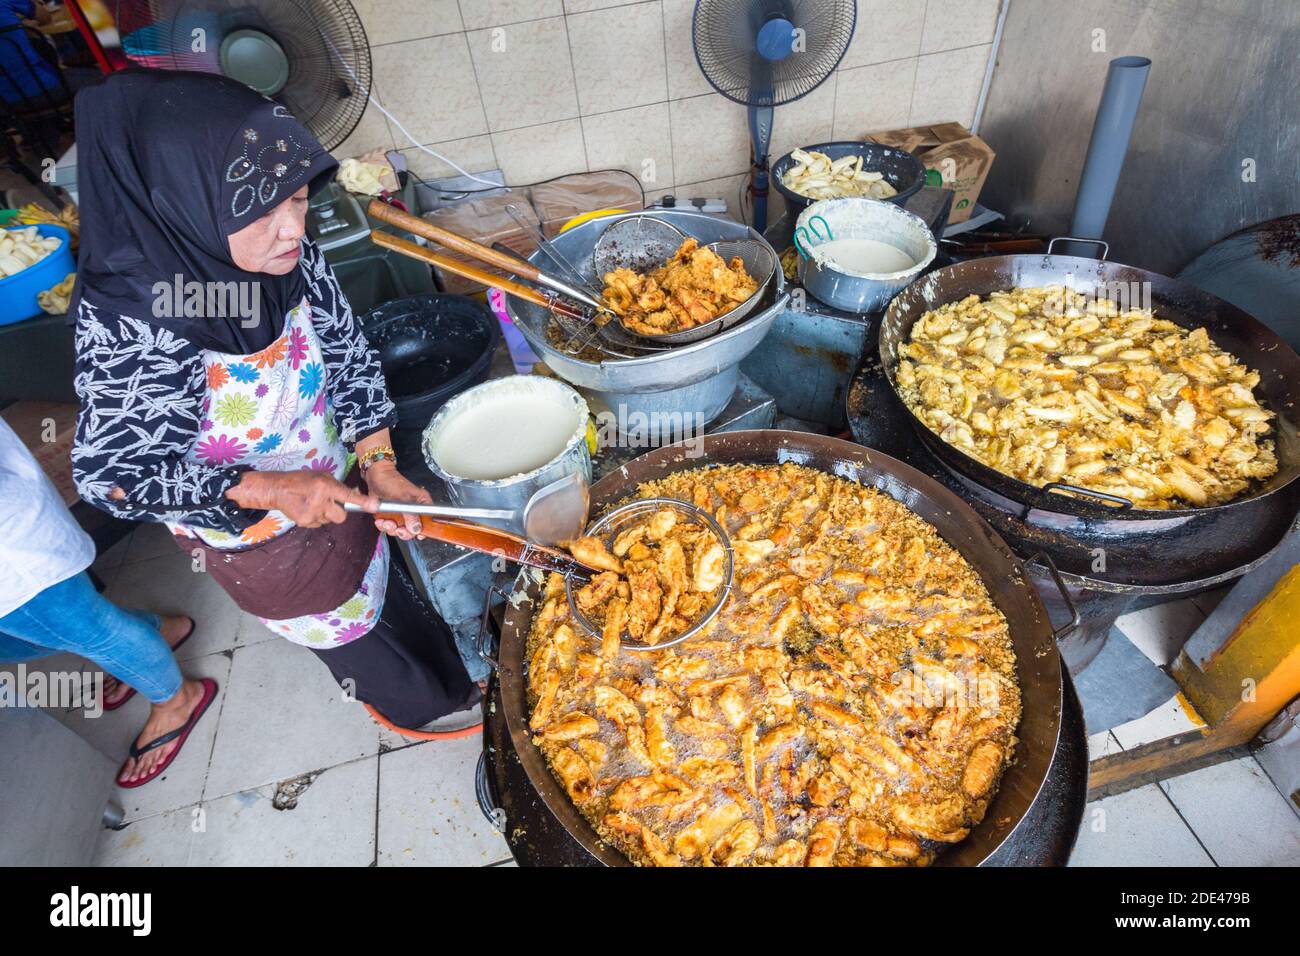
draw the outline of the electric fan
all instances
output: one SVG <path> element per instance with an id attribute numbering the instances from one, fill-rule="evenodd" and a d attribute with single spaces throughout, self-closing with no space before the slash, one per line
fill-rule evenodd
<path id="1" fill-rule="evenodd" d="M 309 128 L 328 151 L 341 144 L 355 128 L 365 110 L 371 79 L 371 64 L 368 41 L 358 15 L 348 0 L 118 0 L 116 20 L 124 53 L 135 64 L 148 67 L 220 73 L 240 81 L 281 103 Z"/>
<path id="2" fill-rule="evenodd" d="M 698 0 L 693 15 L 693 43 L 697 61 L 706 79 L 722 95 L 747 107 L 752 151 L 751 178 L 754 228 L 761 233 L 766 227 L 767 209 L 768 157 L 775 107 L 804 97 L 827 79 L 844 55 L 852 37 L 856 19 L 856 0 Z"/>

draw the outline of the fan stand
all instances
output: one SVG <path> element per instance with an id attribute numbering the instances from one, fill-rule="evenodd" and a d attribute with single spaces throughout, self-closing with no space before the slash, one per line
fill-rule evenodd
<path id="1" fill-rule="evenodd" d="M 767 203 L 769 191 L 769 151 L 774 118 L 774 109 L 770 106 L 749 106 L 748 113 L 751 141 L 751 162 L 749 190 L 752 198 L 753 218 L 752 227 L 761 234 L 767 229 Z"/>
<path id="2" fill-rule="evenodd" d="M 777 15 L 767 19 L 757 31 L 754 44 L 759 56 L 755 58 L 750 71 L 751 87 L 754 91 L 748 110 L 752 157 L 750 190 L 753 198 L 753 228 L 761 234 L 766 230 L 767 222 L 768 172 L 769 152 L 774 120 L 774 96 L 771 64 L 783 61 L 793 53 L 792 38 L 795 34 L 795 25 L 787 18 Z"/>

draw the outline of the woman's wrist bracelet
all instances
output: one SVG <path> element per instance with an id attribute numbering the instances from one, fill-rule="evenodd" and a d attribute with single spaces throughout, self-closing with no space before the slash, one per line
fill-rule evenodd
<path id="1" fill-rule="evenodd" d="M 358 458 L 358 464 L 363 474 L 373 465 L 379 461 L 387 460 L 395 465 L 396 457 L 394 450 L 391 446 L 381 445 L 368 450 Z"/>

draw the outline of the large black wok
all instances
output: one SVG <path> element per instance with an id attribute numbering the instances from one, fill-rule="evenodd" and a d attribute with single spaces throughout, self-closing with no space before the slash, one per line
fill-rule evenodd
<path id="1" fill-rule="evenodd" d="M 982 823 L 963 841 L 939 856 L 939 865 L 976 865 L 994 853 L 1015 830 L 1038 797 L 1059 741 L 1062 700 L 1062 667 L 1046 611 L 1016 558 L 985 522 L 949 490 L 904 463 L 847 441 L 803 433 L 771 430 L 722 433 L 704 436 L 702 456 L 689 457 L 682 444 L 661 448 L 640 457 L 598 481 L 591 489 L 593 508 L 599 510 L 629 495 L 639 483 L 709 464 L 792 462 L 820 469 L 884 491 L 926 520 L 973 565 L 1008 622 L 1016 654 L 1023 706 L 1015 764 L 1009 767 Z M 624 855 L 602 842 L 551 774 L 527 727 L 524 646 L 540 586 L 536 584 L 507 603 L 497 661 L 501 698 L 511 742 L 530 782 L 553 815 L 593 858 L 607 865 L 631 865 Z"/>
<path id="2" fill-rule="evenodd" d="M 1190 329 L 1204 326 L 1212 340 L 1262 376 L 1256 391 L 1262 405 L 1277 414 L 1273 434 L 1280 471 L 1230 503 L 1210 507 L 1160 511 L 1120 505 L 1096 495 L 1087 497 L 1039 488 L 996 471 L 945 442 L 899 401 L 904 415 L 925 447 L 960 480 L 971 496 L 1006 514 L 1019 508 L 1026 548 L 1049 547 L 1063 571 L 1123 585 L 1164 586 L 1192 580 L 1220 580 L 1234 575 L 1272 550 L 1289 530 L 1300 507 L 1300 439 L 1297 435 L 1300 395 L 1300 358 L 1276 333 L 1235 306 L 1186 283 L 1134 267 L 1093 259 L 1049 254 L 1001 256 L 972 260 L 941 268 L 912 284 L 892 301 L 882 321 L 879 340 L 880 361 L 891 390 L 897 395 L 898 349 L 923 313 L 972 294 L 983 295 L 1012 288 L 1061 284 L 1086 293 L 1103 292 L 1113 299 L 1126 294 L 1130 303 L 1146 287 L 1156 315 Z"/>

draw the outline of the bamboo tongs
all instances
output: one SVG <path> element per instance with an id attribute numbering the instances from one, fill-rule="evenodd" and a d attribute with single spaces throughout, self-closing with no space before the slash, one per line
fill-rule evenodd
<path id="1" fill-rule="evenodd" d="M 596 312 L 611 312 L 603 302 L 570 284 L 545 273 L 532 263 L 481 244 L 402 211 L 378 198 L 369 203 L 368 212 L 371 217 L 427 239 L 474 259 L 548 288 Z M 475 266 L 436 252 L 385 232 L 373 230 L 370 238 L 376 244 L 489 286 L 494 286 L 516 297 L 575 319 L 589 319 L 587 311 L 538 290 L 501 277 Z"/>

